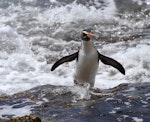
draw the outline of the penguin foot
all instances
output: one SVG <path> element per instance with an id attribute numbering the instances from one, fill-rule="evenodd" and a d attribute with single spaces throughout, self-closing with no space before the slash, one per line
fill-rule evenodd
<path id="1" fill-rule="evenodd" d="M 77 86 L 80 86 L 90 88 L 90 84 L 85 82 L 81 82 L 74 80 L 74 84 Z"/>
<path id="2" fill-rule="evenodd" d="M 98 88 L 91 88 L 90 90 L 94 93 L 102 93 L 102 91 Z"/>

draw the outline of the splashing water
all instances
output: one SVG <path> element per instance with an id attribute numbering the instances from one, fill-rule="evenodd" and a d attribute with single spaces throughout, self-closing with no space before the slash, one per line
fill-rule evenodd
<path id="1" fill-rule="evenodd" d="M 148 12 L 149 8 L 148 7 L 142 8 L 143 3 L 140 3 L 141 10 L 137 13 L 133 11 L 132 13 L 127 12 L 123 13 L 119 13 L 117 4 L 112 0 L 107 0 L 106 2 L 94 1 L 90 0 L 86 2 L 84 1 L 69 1 L 71 2 L 54 0 L 48 1 L 25 0 L 18 3 L 14 0 L 13 2 L 8 0 L 0 2 L 0 14 L 1 18 L 0 23 L 1 27 L 0 32 L 0 74 L 1 78 L 0 81 L 1 93 L 12 94 L 33 88 L 33 87 L 47 84 L 71 86 L 73 85 L 73 78 L 72 78 L 75 66 L 75 62 L 72 62 L 61 65 L 58 69 L 53 72 L 50 71 L 52 65 L 55 61 L 63 56 L 70 54 L 78 50 L 80 43 L 79 39 L 81 30 L 87 27 L 92 27 L 95 35 L 94 39 L 96 48 L 103 54 L 116 59 L 121 63 L 122 63 L 126 70 L 126 76 L 121 75 L 118 71 L 111 67 L 100 64 L 99 70 L 96 79 L 95 87 L 102 89 L 106 89 L 111 88 L 119 84 L 129 82 L 133 83 L 138 82 L 148 82 L 150 75 L 149 71 L 150 67 L 150 55 L 148 52 L 150 51 L 149 30 L 149 20 L 150 16 Z M 148 6 L 149 1 L 145 2 Z M 46 64 L 48 60 L 49 64 Z"/>

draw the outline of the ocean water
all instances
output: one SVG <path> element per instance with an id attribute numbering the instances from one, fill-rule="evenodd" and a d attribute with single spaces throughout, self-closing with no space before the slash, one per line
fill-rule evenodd
<path id="1" fill-rule="evenodd" d="M 124 67 L 126 71 L 126 76 L 123 75 L 115 69 L 100 62 L 95 84 L 94 86 L 101 89 L 108 89 L 116 86 L 122 83 L 129 83 L 150 82 L 150 35 L 149 37 L 150 29 L 150 0 L 143 2 L 140 0 L 128 0 L 124 3 L 117 0 L 108 0 L 104 1 L 98 0 L 89 0 L 85 1 L 73 0 L 24 0 L 21 1 L 17 0 L 1 0 L 0 3 L 0 73 L 0 95 L 6 94 L 10 95 L 34 88 L 34 87 L 49 84 L 59 86 L 73 86 L 73 75 L 75 67 L 75 61 L 64 64 L 60 66 L 53 72 L 50 71 L 52 64 L 62 57 L 74 53 L 79 49 L 81 44 L 80 39 L 80 34 L 83 29 L 88 28 L 92 28 L 94 35 L 93 39 L 95 46 L 102 54 L 113 58 L 120 62 Z M 133 6 L 131 10 L 129 6 L 131 2 Z M 29 113 L 28 109 L 26 113 Z"/>
<path id="2" fill-rule="evenodd" d="M 73 78 L 72 78 L 75 66 L 75 61 L 61 65 L 60 67 L 53 72 L 50 71 L 52 64 L 57 60 L 62 57 L 75 52 L 80 48 L 80 32 L 85 28 L 92 28 L 95 35 L 94 41 L 97 49 L 103 54 L 113 58 L 120 62 L 125 67 L 126 75 L 124 76 L 112 67 L 104 65 L 100 62 L 99 70 L 96 79 L 95 87 L 107 89 L 122 83 L 148 82 L 150 75 L 150 53 L 149 27 L 150 22 L 149 13 L 144 14 L 145 8 L 136 13 L 132 12 L 118 13 L 114 0 L 108 0 L 105 3 L 96 1 L 90 1 L 86 4 L 75 1 L 68 3 L 66 1 L 62 2 L 53 0 L 49 1 L 24 0 L 22 2 L 6 0 L 1 2 L 0 17 L 1 15 L 0 26 L 1 24 L 0 33 L 0 77 L 1 75 L 0 84 L 0 93 L 12 94 L 32 88 L 36 86 L 48 84 L 57 85 L 66 85 L 70 86 L 73 85 Z M 147 9 L 149 9 L 149 0 L 147 3 Z M 126 41 L 122 40 L 129 37 Z M 116 14 L 122 14 L 121 17 Z M 134 38 L 130 39 L 130 35 Z"/>

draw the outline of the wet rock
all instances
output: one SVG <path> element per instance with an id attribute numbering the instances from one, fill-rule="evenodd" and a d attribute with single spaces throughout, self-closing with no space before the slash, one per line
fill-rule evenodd
<path id="1" fill-rule="evenodd" d="M 41 119 L 39 117 L 32 115 L 25 115 L 27 116 L 13 118 L 9 119 L 0 119 L 0 122 L 41 122 Z"/>
<path id="2" fill-rule="evenodd" d="M 141 10 L 142 6 L 144 3 L 143 1 L 142 5 L 139 5 L 137 1 L 125 0 L 127 1 L 114 0 L 114 1 L 116 5 L 116 6 L 120 12 L 131 11 L 137 12 L 135 11 L 139 12 Z"/>
<path id="3" fill-rule="evenodd" d="M 69 86 L 58 86 L 46 85 L 37 87 L 25 92 L 19 93 L 12 96 L 4 96 L 0 98 L 0 106 L 14 106 L 11 108 L 15 109 L 19 108 L 20 109 L 27 106 L 30 106 L 31 112 L 35 115 L 40 117 L 43 122 L 50 122 L 48 121 L 57 122 L 67 122 L 65 121 L 72 122 L 100 122 L 98 121 L 105 122 L 119 122 L 134 121 L 137 119 L 141 121 L 148 122 L 150 119 L 149 112 L 150 114 L 150 83 L 139 83 L 135 84 L 122 84 L 114 88 L 105 90 L 101 90 L 101 93 L 88 92 L 90 95 L 90 99 L 74 99 L 80 96 L 77 95 L 83 91 L 78 89 L 77 88 L 78 94 L 72 90 L 76 86 L 67 87 Z M 11 118 L 15 115 L 7 115 L 8 118 Z"/>

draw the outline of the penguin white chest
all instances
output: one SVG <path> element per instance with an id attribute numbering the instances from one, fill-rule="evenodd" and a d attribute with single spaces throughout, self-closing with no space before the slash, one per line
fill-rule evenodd
<path id="1" fill-rule="evenodd" d="M 78 60 L 76 64 L 76 69 L 74 77 L 75 82 L 77 83 L 81 83 L 85 82 L 90 83 L 90 85 L 93 87 L 94 86 L 95 78 L 97 71 L 99 62 L 98 61 L 98 54 L 95 48 L 94 48 L 88 52 L 86 52 L 83 50 L 81 50 L 79 51 Z"/>

